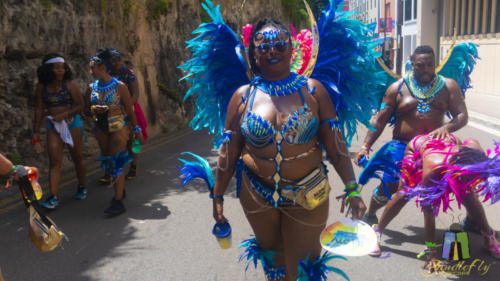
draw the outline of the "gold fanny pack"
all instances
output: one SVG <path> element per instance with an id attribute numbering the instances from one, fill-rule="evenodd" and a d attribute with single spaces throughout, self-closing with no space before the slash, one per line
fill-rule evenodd
<path id="1" fill-rule="evenodd" d="M 113 106 L 109 107 L 107 119 L 108 121 L 108 131 L 111 132 L 115 132 L 119 131 L 123 128 L 124 122 L 124 115 L 121 106 Z"/>
<path id="2" fill-rule="evenodd" d="M 298 204 L 307 210 L 312 210 L 323 203 L 328 197 L 330 191 L 330 187 L 328 181 L 327 175 L 325 173 L 324 168 L 325 167 L 321 166 L 293 185 L 295 187 L 292 189 L 282 189 L 281 194 L 285 199 L 291 200 Z"/>

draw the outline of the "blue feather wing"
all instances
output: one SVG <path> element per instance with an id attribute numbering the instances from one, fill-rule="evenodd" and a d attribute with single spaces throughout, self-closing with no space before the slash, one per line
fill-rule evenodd
<path id="1" fill-rule="evenodd" d="M 461 91 L 464 96 L 467 89 L 471 88 L 471 81 L 470 76 L 473 70 L 477 60 L 479 59 L 478 54 L 477 45 L 473 43 L 462 43 L 455 46 L 447 56 L 441 65 L 437 68 L 437 73 L 445 77 L 450 78 L 456 81 L 460 87 Z"/>
<path id="2" fill-rule="evenodd" d="M 211 192 L 213 188 L 215 183 L 215 179 L 209 164 L 207 160 L 200 156 L 190 152 L 183 152 L 182 155 L 189 155 L 195 158 L 195 161 L 190 161 L 180 158 L 177 159 L 183 163 L 183 165 L 177 169 L 181 172 L 182 186 L 184 186 L 190 181 L 196 178 L 203 179 L 207 185 L 208 190 Z"/>
<path id="3" fill-rule="evenodd" d="M 220 6 L 215 7 L 211 1 L 207 0 L 202 5 L 212 19 L 211 23 L 203 23 L 192 33 L 198 35 L 187 42 L 187 48 L 192 52 L 192 57 L 184 64 L 179 67 L 187 74 L 180 80 L 186 80 L 192 85 L 184 97 L 184 101 L 191 96 L 195 99 L 195 115 L 189 124 L 196 131 L 207 127 L 210 134 L 215 134 L 216 139 L 221 137 L 224 130 L 227 108 L 229 102 L 233 93 L 241 86 L 249 83 L 246 73 L 246 67 L 243 59 L 244 49 L 240 44 L 237 36 L 224 22 L 219 10 Z"/>
<path id="4" fill-rule="evenodd" d="M 329 6 L 324 10 L 318 23 L 319 37 L 320 42 L 317 62 L 311 77 L 318 80 L 323 84 L 334 104 L 346 140 L 350 143 L 356 132 L 356 123 L 359 122 L 372 129 L 369 122 L 372 115 L 378 108 L 386 88 L 385 73 L 378 69 L 376 59 L 379 55 L 374 49 L 378 43 L 372 36 L 370 27 L 356 20 L 348 18 L 354 13 L 350 12 L 335 11 L 335 5 L 338 1 L 330 0 Z"/>
<path id="5" fill-rule="evenodd" d="M 377 95 L 381 97 L 380 98 L 378 106 L 378 110 L 381 110 L 381 105 L 384 94 L 388 87 L 393 83 L 399 80 L 401 77 L 386 67 L 381 59 L 377 57 L 377 62 L 375 67 L 377 75 L 380 77 L 380 83 L 375 86 L 379 87 L 376 90 Z M 391 126 L 395 126 L 396 122 L 395 110 L 388 122 Z"/>

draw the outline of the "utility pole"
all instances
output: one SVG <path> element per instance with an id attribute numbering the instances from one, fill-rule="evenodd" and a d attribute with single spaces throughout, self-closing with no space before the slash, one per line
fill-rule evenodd
<path id="1" fill-rule="evenodd" d="M 384 13 L 384 18 L 383 22 L 384 28 L 383 26 L 384 38 L 382 48 L 382 57 L 384 61 L 384 63 L 386 62 L 385 55 L 386 37 L 386 32 L 387 22 L 386 24 L 387 17 L 386 4 L 386 0 L 384 0 L 384 7 L 383 5 Z"/>
<path id="2" fill-rule="evenodd" d="M 397 52 L 396 69 L 396 73 L 401 76 L 402 70 L 402 65 L 403 57 L 402 59 L 403 40 L 401 34 L 402 36 L 403 15 L 403 0 L 397 0 L 397 12 L 396 10 L 397 18 L 397 23 L 396 21 L 397 29 L 397 39 L 396 37 L 397 45 Z"/>

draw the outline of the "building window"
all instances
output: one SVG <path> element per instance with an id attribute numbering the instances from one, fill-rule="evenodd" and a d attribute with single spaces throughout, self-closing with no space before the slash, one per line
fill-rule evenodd
<path id="1" fill-rule="evenodd" d="M 413 19 L 417 19 L 417 0 L 413 0 Z"/>
<path id="2" fill-rule="evenodd" d="M 412 0 L 405 0 L 404 5 L 404 20 L 406 21 L 410 21 L 412 18 L 411 8 L 412 6 L 411 4 Z"/>
<path id="3" fill-rule="evenodd" d="M 409 21 L 416 20 L 417 16 L 417 0 L 404 0 L 404 21 Z"/>

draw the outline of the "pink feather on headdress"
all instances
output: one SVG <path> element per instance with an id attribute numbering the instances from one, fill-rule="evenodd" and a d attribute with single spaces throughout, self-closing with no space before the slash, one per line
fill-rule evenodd
<path id="1" fill-rule="evenodd" d="M 251 35 L 251 31 L 253 26 L 252 24 L 246 24 L 242 29 L 243 38 L 244 40 L 244 44 L 245 48 L 248 48 L 248 43 L 249 45 Z"/>
<path id="2" fill-rule="evenodd" d="M 299 47 L 302 52 L 303 55 L 302 60 L 302 65 L 298 72 L 298 74 L 303 74 L 308 65 L 312 55 L 313 37 L 312 32 L 308 29 L 302 29 L 296 37 L 296 41 L 299 43 Z"/>

